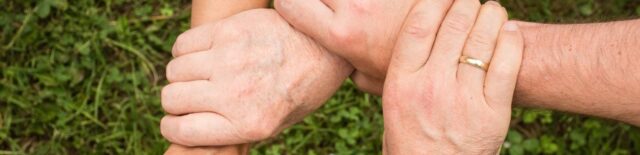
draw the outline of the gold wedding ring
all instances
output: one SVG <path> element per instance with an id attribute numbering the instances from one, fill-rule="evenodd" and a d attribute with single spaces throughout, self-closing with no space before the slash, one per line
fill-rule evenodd
<path id="1" fill-rule="evenodd" d="M 481 69 L 486 72 L 488 70 L 488 66 L 489 64 L 482 61 L 481 60 L 466 56 L 462 56 L 459 58 L 459 62 L 462 63 L 470 65 Z"/>

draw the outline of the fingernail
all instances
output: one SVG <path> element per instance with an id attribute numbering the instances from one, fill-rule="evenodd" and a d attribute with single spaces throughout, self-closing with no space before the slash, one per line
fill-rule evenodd
<path id="1" fill-rule="evenodd" d="M 485 4 L 497 6 L 501 6 L 499 2 L 491 0 L 489 2 L 488 0 Z"/>
<path id="2" fill-rule="evenodd" d="M 519 29 L 517 24 L 515 22 L 511 21 L 507 21 L 504 25 L 503 27 L 505 31 L 517 31 Z"/>

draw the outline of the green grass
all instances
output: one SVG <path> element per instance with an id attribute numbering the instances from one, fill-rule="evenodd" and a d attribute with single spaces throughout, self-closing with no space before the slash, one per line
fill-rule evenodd
<path id="1" fill-rule="evenodd" d="M 163 114 L 159 100 L 159 90 L 167 83 L 164 77 L 164 66 L 170 58 L 170 49 L 177 35 L 188 28 L 189 1 L 156 0 L 152 1 L 114 0 L 93 1 L 85 0 L 0 0 L 3 5 L 0 11 L 0 107 L 0 154 L 161 154 L 168 145 L 158 132 L 159 120 Z M 274 139 L 256 144 L 253 154 L 377 154 L 381 148 L 382 121 L 380 99 L 357 91 L 348 81 L 339 92 L 320 110 Z M 504 148 L 502 154 L 640 154 L 640 130 L 628 125 L 594 118 L 533 109 L 515 109 L 507 142 L 509 146 Z M 640 1 L 634 0 L 502 0 L 513 19 L 543 22 L 564 23 L 617 20 L 638 17 L 640 13 Z"/>

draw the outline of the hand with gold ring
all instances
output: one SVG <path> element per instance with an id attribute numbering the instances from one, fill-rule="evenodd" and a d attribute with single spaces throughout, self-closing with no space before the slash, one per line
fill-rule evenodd
<path id="1" fill-rule="evenodd" d="M 410 14 L 398 39 L 390 64 L 383 90 L 384 132 L 384 151 L 388 154 L 497 154 L 509 128 L 512 98 L 522 57 L 523 38 L 516 24 L 507 21 L 507 12 L 498 2 L 490 1 L 483 5 L 474 0 L 456 0 L 444 19 L 423 18 L 431 13 L 426 2 L 417 4 Z M 421 24 L 430 22 L 426 20 L 437 20 L 443 22 L 437 30 L 427 28 Z"/>

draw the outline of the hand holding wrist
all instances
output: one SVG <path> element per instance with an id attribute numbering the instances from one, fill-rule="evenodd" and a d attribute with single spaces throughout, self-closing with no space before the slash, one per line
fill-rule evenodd
<path id="1" fill-rule="evenodd" d="M 523 43 L 522 36 L 514 22 L 505 24 L 507 20 L 506 10 L 495 1 L 491 1 L 481 6 L 478 1 L 470 0 L 454 1 L 448 12 L 429 12 L 431 5 L 420 2 L 413 10 L 417 14 L 410 14 L 395 47 L 384 86 L 383 102 L 385 133 L 385 152 L 393 154 L 495 154 L 505 137 L 509 126 L 512 97 L 522 56 Z M 468 57 L 486 64 L 491 64 L 487 69 L 470 64 L 451 60 L 457 60 L 463 56 Z M 429 27 L 425 20 L 443 24 L 438 28 Z M 428 15 L 443 15 L 433 17 Z"/>
<path id="2" fill-rule="evenodd" d="M 322 105 L 339 87 L 352 70 L 342 59 L 329 53 L 310 39 L 291 28 L 274 10 L 258 9 L 244 12 L 214 23 L 209 23 L 190 30 L 180 35 L 174 46 L 173 53 L 175 57 L 167 66 L 167 78 L 171 83 L 162 89 L 162 103 L 164 110 L 169 114 L 161 120 L 161 132 L 165 138 L 174 143 L 189 146 L 231 145 L 255 142 L 273 137 L 285 128 L 299 121 L 306 115 Z"/>

